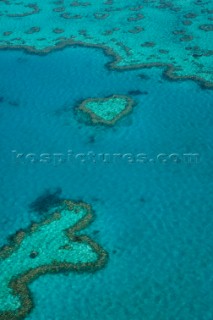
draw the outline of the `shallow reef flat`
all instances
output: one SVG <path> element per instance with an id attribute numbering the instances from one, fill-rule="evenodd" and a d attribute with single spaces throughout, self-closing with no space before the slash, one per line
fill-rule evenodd
<path id="1" fill-rule="evenodd" d="M 0 29 L 0 49 L 15 48 L 22 48 L 32 52 L 43 54 L 68 45 L 81 45 L 102 48 L 106 54 L 112 55 L 115 59 L 107 66 L 121 70 L 157 66 L 164 66 L 166 75 L 174 79 L 187 78 L 197 80 L 207 87 L 213 87 L 213 52 L 212 48 L 213 36 L 213 11 L 211 7 L 211 1 L 201 0 L 175 0 L 171 1 L 163 0 L 145 0 L 141 1 L 131 0 L 110 0 L 102 1 L 98 0 L 80 1 L 61 0 L 57 1 L 47 1 L 37 0 L 31 3 L 27 0 L 19 1 L 1 0 L 0 15 L 1 20 Z"/>
<path id="2" fill-rule="evenodd" d="M 3 247 L 0 251 L 0 267 L 2 271 L 0 275 L 0 319 L 19 319 L 24 317 L 33 309 L 33 301 L 27 285 L 41 275 L 48 273 L 64 271 L 75 271 L 79 272 L 88 271 L 94 271 L 102 267 L 106 262 L 107 254 L 100 246 L 85 235 L 76 235 L 76 232 L 84 228 L 90 223 L 93 218 L 93 214 L 90 206 L 84 203 L 74 203 L 65 199 L 57 209 L 53 210 L 51 214 L 42 223 L 34 223 L 26 230 L 19 231 L 12 239 L 11 244 Z"/>
<path id="3" fill-rule="evenodd" d="M 122 117 L 131 111 L 134 104 L 134 102 L 131 98 L 127 96 L 117 95 L 112 95 L 112 96 L 104 98 L 90 98 L 85 100 L 80 104 L 78 108 L 82 111 L 90 115 L 91 119 L 94 124 L 101 123 L 99 124 L 113 125 Z"/>

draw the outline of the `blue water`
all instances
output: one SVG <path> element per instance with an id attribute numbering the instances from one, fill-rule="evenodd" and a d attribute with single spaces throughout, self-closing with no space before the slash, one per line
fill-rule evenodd
<path id="1" fill-rule="evenodd" d="M 104 65 L 111 59 L 103 55 L 101 50 L 82 48 L 69 48 L 42 57 L 14 51 L 0 52 L 0 77 L 1 163 L 0 219 L 1 223 L 0 245 L 4 245 L 9 235 L 41 218 L 38 214 L 29 211 L 29 205 L 47 189 L 62 188 L 62 197 L 77 200 L 82 200 L 91 204 L 96 212 L 96 220 L 85 232 L 104 247 L 109 253 L 109 262 L 104 269 L 93 274 L 71 274 L 45 275 L 30 284 L 36 306 L 27 319 L 34 320 L 68 320 L 72 319 L 85 320 L 157 320 L 213 320 L 213 298 L 212 285 L 213 255 L 212 179 L 213 175 L 211 164 L 213 153 L 212 139 L 213 133 L 212 119 L 213 91 L 201 89 L 194 81 L 169 81 L 162 77 L 162 69 L 151 69 L 122 72 L 109 71 Z M 76 161 L 57 164 L 31 163 L 14 160 L 13 149 L 20 153 L 67 153 L 68 149 L 76 153 L 92 151 L 96 153 L 145 153 L 154 158 L 158 153 L 198 153 L 201 159 L 197 164 L 175 163 L 129 163 L 124 159 L 109 163 Z M 91 126 L 76 115 L 75 107 L 80 100 L 90 97 L 99 97 L 115 94 L 127 94 L 132 90 L 140 90 L 142 94 L 132 96 L 137 102 L 133 112 L 117 123 L 115 127 Z M 147 75 L 147 79 L 140 79 L 139 74 Z"/>

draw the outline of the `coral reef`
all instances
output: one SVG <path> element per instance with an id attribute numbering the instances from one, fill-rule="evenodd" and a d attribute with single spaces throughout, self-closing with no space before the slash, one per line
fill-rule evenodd
<path id="1" fill-rule="evenodd" d="M 213 87 L 212 55 L 211 44 L 213 40 L 213 31 L 211 2 L 202 0 L 196 1 L 174 0 L 170 2 L 163 0 L 141 1 L 140 6 L 136 0 L 118 1 L 108 1 L 92 0 L 88 2 L 75 1 L 71 2 L 67 0 L 46 3 L 40 0 L 36 0 L 36 3 L 29 4 L 27 0 L 21 2 L 8 0 L 1 2 L 0 14 L 1 18 L 0 33 L 0 49 L 22 49 L 39 54 L 45 54 L 51 51 L 72 45 L 79 45 L 102 48 L 106 54 L 113 55 L 114 61 L 107 66 L 114 69 L 123 70 L 148 67 L 165 67 L 165 74 L 173 79 L 190 79 L 198 81 L 208 88 Z M 192 49 L 188 51 L 185 46 L 186 42 L 190 42 Z M 194 47 L 199 48 L 195 54 Z M 58 36 L 63 32 L 63 37 Z M 45 24 L 48 19 L 49 25 Z"/>
<path id="2" fill-rule="evenodd" d="M 72 271 L 79 272 L 88 271 L 92 272 L 104 266 L 107 259 L 107 254 L 100 246 L 87 236 L 75 233 L 86 227 L 93 220 L 93 213 L 91 207 L 84 203 L 75 203 L 68 200 L 64 200 L 55 212 L 51 214 L 43 221 L 39 223 L 34 223 L 26 230 L 20 230 L 12 239 L 10 244 L 3 247 L 0 251 L 0 266 L 1 270 L 0 277 L 0 319 L 9 320 L 21 319 L 27 315 L 33 308 L 33 301 L 28 286 L 28 284 L 38 277 L 47 273 L 54 273 L 64 271 Z"/>
<path id="3" fill-rule="evenodd" d="M 95 124 L 99 123 L 100 124 L 113 125 L 122 117 L 131 111 L 134 104 L 134 102 L 130 97 L 121 95 L 112 95 L 112 96 L 104 98 L 92 98 L 84 100 L 78 107 L 78 109 L 90 115 L 92 122 Z"/>

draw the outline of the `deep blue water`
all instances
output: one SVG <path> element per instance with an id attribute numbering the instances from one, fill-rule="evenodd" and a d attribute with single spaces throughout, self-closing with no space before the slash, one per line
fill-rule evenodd
<path id="1" fill-rule="evenodd" d="M 110 60 L 99 50 L 84 48 L 70 48 L 41 57 L 14 51 L 0 52 L 0 73 L 1 167 L 0 219 L 1 223 L 0 246 L 7 242 L 7 237 L 16 231 L 29 225 L 32 220 L 42 218 L 37 214 L 29 211 L 29 205 L 47 189 L 62 188 L 62 197 L 89 202 L 96 212 L 96 221 L 84 232 L 90 235 L 109 252 L 109 261 L 105 269 L 93 274 L 45 275 L 30 285 L 36 306 L 28 319 L 68 320 L 72 319 L 85 320 L 152 320 L 211 320 L 213 316 L 213 304 L 212 279 L 213 261 L 212 172 L 211 163 L 213 154 L 212 141 L 213 132 L 212 119 L 213 91 L 201 89 L 196 83 L 189 81 L 174 82 L 163 78 L 161 69 L 140 70 L 123 72 L 109 71 L 104 65 Z M 96 153 L 145 153 L 153 157 L 160 153 L 198 153 L 201 159 L 197 164 L 175 163 L 129 163 L 124 159 L 112 163 L 75 161 L 61 164 L 23 163 L 14 160 L 12 150 L 22 153 L 66 153 L 69 149 L 76 153 L 92 151 Z M 115 94 L 127 94 L 132 90 L 139 90 L 143 93 L 133 97 L 137 103 L 132 112 L 113 127 L 91 126 L 79 120 L 74 109 L 78 101 L 90 97 L 99 97 Z M 139 74 L 147 75 L 147 79 L 140 79 Z M 100 230 L 94 236 L 93 230 Z"/>

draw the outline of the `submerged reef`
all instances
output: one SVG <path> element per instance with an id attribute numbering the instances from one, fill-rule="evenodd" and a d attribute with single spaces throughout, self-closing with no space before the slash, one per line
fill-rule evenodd
<path id="1" fill-rule="evenodd" d="M 22 319 L 32 310 L 33 306 L 32 296 L 27 285 L 38 277 L 47 273 L 53 273 L 65 271 L 67 272 L 72 271 L 81 272 L 88 271 L 92 272 L 104 266 L 107 260 L 107 253 L 96 243 L 88 237 L 84 235 L 76 235 L 76 232 L 84 228 L 90 223 L 93 218 L 93 213 L 91 207 L 84 203 L 75 203 L 65 199 L 61 204 L 47 219 L 40 223 L 34 223 L 26 230 L 20 230 L 12 239 L 11 244 L 3 247 L 0 251 L 0 319 L 11 320 Z"/>
<path id="2" fill-rule="evenodd" d="M 83 101 L 78 107 L 78 109 L 90 115 L 92 122 L 95 124 L 99 123 L 100 124 L 113 125 L 122 117 L 131 111 L 134 104 L 134 102 L 130 97 L 122 95 L 112 95 L 112 96 L 104 98 L 90 98 Z"/>
<path id="3" fill-rule="evenodd" d="M 92 0 L 87 2 L 66 0 L 49 2 L 36 0 L 30 5 L 28 0 L 18 1 L 3 0 L 1 4 L 0 11 L 1 22 L 0 27 L 0 49 L 22 48 L 35 53 L 44 54 L 56 49 L 72 45 L 78 45 L 102 48 L 105 53 L 114 57 L 114 61 L 108 64 L 110 68 L 122 70 L 147 67 L 165 67 L 165 74 L 174 79 L 188 79 L 197 80 L 207 87 L 213 87 L 213 61 L 212 57 L 213 53 L 212 47 L 213 37 L 213 11 L 211 7 L 211 1 L 201 0 L 175 0 L 171 1 L 163 0 L 125 0 L 112 0 L 108 1 Z"/>
<path id="4" fill-rule="evenodd" d="M 61 204 L 60 203 L 62 200 L 60 196 L 61 196 L 62 190 L 59 186 L 58 188 L 52 190 L 50 189 L 45 190 L 42 195 L 38 196 L 38 198 L 32 202 L 29 206 L 30 213 L 31 212 L 36 212 L 42 215 L 48 213 L 51 208 L 54 207 L 56 207 Z"/>

